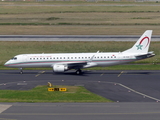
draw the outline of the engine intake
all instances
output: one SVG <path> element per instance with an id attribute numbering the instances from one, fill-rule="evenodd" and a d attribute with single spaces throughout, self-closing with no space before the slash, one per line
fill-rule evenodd
<path id="1" fill-rule="evenodd" d="M 53 66 L 53 71 L 59 73 L 63 72 L 69 69 L 68 68 L 68 67 L 64 65 L 57 65 L 59 64 Z"/>

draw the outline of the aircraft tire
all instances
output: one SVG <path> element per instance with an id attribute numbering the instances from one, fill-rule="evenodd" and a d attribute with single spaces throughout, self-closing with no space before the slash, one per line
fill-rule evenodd
<path id="1" fill-rule="evenodd" d="M 80 69 L 76 71 L 77 76 L 78 75 L 82 74 L 82 71 Z"/>

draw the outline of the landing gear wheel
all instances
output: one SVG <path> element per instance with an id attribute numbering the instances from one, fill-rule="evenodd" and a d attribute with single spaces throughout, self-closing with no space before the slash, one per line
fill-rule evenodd
<path id="1" fill-rule="evenodd" d="M 79 68 L 76 72 L 77 76 L 78 75 L 82 74 L 82 72 Z"/>
<path id="2" fill-rule="evenodd" d="M 18 68 L 20 69 L 20 74 L 23 74 L 23 69 L 22 68 Z"/>

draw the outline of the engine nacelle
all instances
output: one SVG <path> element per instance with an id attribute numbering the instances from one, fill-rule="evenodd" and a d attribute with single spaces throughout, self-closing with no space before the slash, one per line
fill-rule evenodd
<path id="1" fill-rule="evenodd" d="M 58 64 L 53 66 L 53 71 L 59 73 L 66 71 L 68 68 L 68 67 L 64 65 L 60 65 Z"/>

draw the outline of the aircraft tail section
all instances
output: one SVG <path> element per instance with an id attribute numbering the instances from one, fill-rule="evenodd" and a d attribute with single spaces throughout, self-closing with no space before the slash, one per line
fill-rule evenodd
<path id="1" fill-rule="evenodd" d="M 123 51 L 123 53 L 148 53 L 148 51 L 150 44 L 152 34 L 152 30 L 146 30 L 144 33 L 139 39 L 133 46 L 133 47 L 127 50 Z"/>

